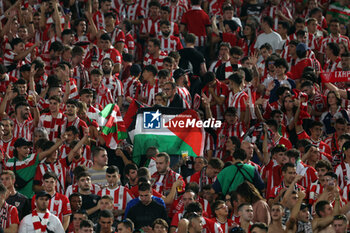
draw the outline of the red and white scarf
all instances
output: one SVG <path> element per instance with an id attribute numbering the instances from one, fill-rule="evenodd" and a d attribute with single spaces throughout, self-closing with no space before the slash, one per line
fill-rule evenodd
<path id="1" fill-rule="evenodd" d="M 36 210 L 35 208 L 32 213 L 32 219 L 35 233 L 42 233 L 46 232 L 47 226 L 47 224 L 49 220 L 49 216 L 50 214 L 48 210 L 46 210 L 46 212 L 42 220 L 40 219 Z"/>

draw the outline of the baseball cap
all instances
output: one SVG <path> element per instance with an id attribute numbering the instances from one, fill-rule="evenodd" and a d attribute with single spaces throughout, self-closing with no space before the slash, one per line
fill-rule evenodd
<path id="1" fill-rule="evenodd" d="M 173 78 L 176 80 L 182 76 L 187 74 L 190 72 L 187 70 L 183 70 L 182 68 L 178 68 L 180 69 L 175 70 L 173 74 Z"/>
<path id="2" fill-rule="evenodd" d="M 45 196 L 49 198 L 47 199 L 51 199 L 51 195 L 45 191 L 39 191 L 41 192 L 37 192 L 36 195 L 36 199 L 38 199 L 40 197 L 45 197 Z"/>
<path id="3" fill-rule="evenodd" d="M 307 45 L 303 43 L 299 43 L 296 48 L 296 51 L 304 52 L 308 50 L 308 46 Z"/>
<path id="4" fill-rule="evenodd" d="M 16 140 L 14 144 L 14 146 L 15 148 L 25 146 L 32 146 L 32 142 L 28 141 L 24 138 L 20 138 Z"/>

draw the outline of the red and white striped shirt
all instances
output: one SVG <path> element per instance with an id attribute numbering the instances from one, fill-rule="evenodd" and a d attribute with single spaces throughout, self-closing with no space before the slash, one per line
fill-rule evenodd
<path id="1" fill-rule="evenodd" d="M 133 98 L 137 99 L 142 87 L 142 85 L 140 81 L 135 77 L 134 77 L 131 76 L 124 80 L 123 81 L 123 85 L 125 97 L 127 97 L 129 96 Z"/>
<path id="2" fill-rule="evenodd" d="M 160 70 L 163 68 L 163 60 L 166 56 L 167 58 L 167 53 L 163 51 L 160 51 L 158 58 L 154 58 L 154 56 L 148 53 L 146 53 L 146 54 L 143 61 L 143 65 L 146 66 L 151 64 L 156 66 L 157 69 Z"/>
<path id="3" fill-rule="evenodd" d="M 152 106 L 154 103 L 154 98 L 157 93 L 161 92 L 161 89 L 159 87 L 159 83 L 157 78 L 154 85 L 149 85 L 151 84 L 147 83 L 142 86 L 141 95 L 142 98 L 146 98 L 146 99 L 145 103 L 150 106 Z"/>
<path id="4" fill-rule="evenodd" d="M 125 43 L 125 36 L 124 32 L 116 27 L 117 28 L 114 28 L 112 32 L 108 34 L 111 36 L 111 41 L 112 45 L 114 45 L 119 42 Z"/>
<path id="5" fill-rule="evenodd" d="M 319 52 L 321 53 L 325 53 L 325 49 L 328 43 L 333 42 L 339 44 L 342 42 L 346 45 L 349 50 L 350 46 L 350 43 L 349 38 L 340 34 L 339 33 L 338 37 L 334 37 L 331 33 L 328 37 L 324 38 L 321 42 L 321 44 Z"/>
<path id="6" fill-rule="evenodd" d="M 100 104 L 103 108 L 108 104 L 110 103 L 114 103 L 114 100 L 110 90 L 101 83 L 99 87 L 97 89 L 92 87 L 92 86 L 93 85 L 89 84 L 84 88 L 90 88 L 95 91 L 96 91 L 97 95 L 96 96 L 96 103 Z"/>
<path id="7" fill-rule="evenodd" d="M 118 50 L 113 47 L 108 49 L 109 50 L 105 51 L 97 47 L 93 47 L 87 54 L 84 60 L 84 66 L 87 67 L 102 68 L 102 60 L 105 58 L 111 58 L 114 64 L 121 64 L 122 60 L 122 58 Z M 94 60 L 92 59 L 96 59 L 96 61 Z"/>
<path id="8" fill-rule="evenodd" d="M 175 36 L 171 35 L 167 38 L 166 38 L 163 36 L 159 36 L 159 39 L 161 43 L 161 47 L 160 45 L 161 50 L 167 52 L 165 53 L 170 53 L 172 51 L 178 51 L 182 49 L 183 49 L 183 47 L 181 43 L 179 38 Z"/>
<path id="9" fill-rule="evenodd" d="M 225 145 L 226 142 L 229 137 L 235 136 L 239 138 L 240 140 L 243 137 L 246 131 L 244 124 L 241 122 L 237 122 L 233 124 L 229 124 L 226 122 L 224 122 L 221 127 L 217 131 L 217 153 L 216 157 L 220 158 L 221 159 L 224 157 Z"/>
<path id="10" fill-rule="evenodd" d="M 309 33 L 307 33 L 307 39 L 306 43 L 308 47 L 309 48 L 313 50 L 317 48 L 317 42 L 316 38 L 313 34 Z M 294 34 L 292 34 L 288 37 L 286 41 L 286 45 L 289 45 L 290 41 L 295 40 L 297 40 L 297 37 L 295 32 Z"/>
<path id="11" fill-rule="evenodd" d="M 39 124 L 38 127 L 44 127 L 48 133 L 49 135 L 49 140 L 51 141 L 55 141 L 60 137 L 61 133 L 65 132 L 64 125 L 64 124 L 66 120 L 66 116 L 61 112 L 60 111 L 54 119 L 51 113 L 45 113 L 40 116 Z"/>
<path id="12" fill-rule="evenodd" d="M 113 99 L 117 100 L 118 97 L 124 96 L 123 85 L 121 81 L 116 76 L 106 77 L 105 76 L 102 78 L 102 82 L 104 86 L 110 90 L 112 95 Z"/>
<path id="13" fill-rule="evenodd" d="M 89 77 L 89 73 L 88 71 L 83 64 L 77 64 L 73 69 L 73 79 L 75 80 L 78 90 L 80 90 L 90 81 Z"/>
<path id="14" fill-rule="evenodd" d="M 0 210 L 0 226 L 2 229 L 6 229 L 10 227 L 12 224 L 16 224 L 19 225 L 20 223 L 18 215 L 18 212 L 16 207 L 6 203 L 5 201 L 4 203 Z"/>
<path id="15" fill-rule="evenodd" d="M 29 141 L 32 141 L 32 137 L 34 132 L 34 124 L 33 120 L 26 120 L 22 123 L 21 123 L 15 118 L 13 119 L 14 124 L 13 131 L 13 137 L 16 138 L 24 138 Z"/>
<path id="16" fill-rule="evenodd" d="M 54 173 L 58 176 L 58 180 L 56 186 L 56 192 L 63 194 L 65 193 L 66 185 L 66 177 L 68 168 L 67 160 L 65 159 L 60 159 L 53 163 L 46 163 L 44 162 L 40 163 L 36 170 L 36 173 L 34 179 L 37 183 L 37 185 L 42 185 L 43 181 L 43 177 L 45 173 L 49 171 Z"/>
<path id="17" fill-rule="evenodd" d="M 350 166 L 348 162 L 343 161 L 336 167 L 335 172 L 338 177 L 338 183 L 340 188 L 342 189 L 349 184 L 350 170 Z"/>
<path id="18" fill-rule="evenodd" d="M 79 94 L 77 86 L 76 80 L 72 78 L 70 78 L 70 86 L 69 95 L 69 99 L 77 99 L 79 98 Z M 66 91 L 66 86 L 64 85 L 62 85 L 62 92 L 65 93 Z"/>
<path id="19" fill-rule="evenodd" d="M 10 158 L 14 157 L 13 156 L 14 144 L 17 139 L 17 138 L 12 137 L 11 139 L 5 142 L 2 138 L 2 140 L 0 140 L 0 148 L 2 148 L 3 153 Z"/>
<path id="20" fill-rule="evenodd" d="M 98 121 L 99 117 L 99 114 L 100 110 L 92 106 L 89 106 L 88 108 L 87 115 L 89 119 L 93 120 Z"/>
<path id="21" fill-rule="evenodd" d="M 129 189 L 123 186 L 118 186 L 117 188 L 113 189 L 111 189 L 107 187 L 99 191 L 98 194 L 100 196 L 109 195 L 113 197 L 114 203 L 114 209 L 117 210 L 125 210 L 127 203 L 133 199 L 133 196 L 129 190 Z M 119 216 L 118 219 L 121 219 L 122 216 Z"/>
<path id="22" fill-rule="evenodd" d="M 224 223 L 221 222 L 216 218 L 211 219 L 221 226 L 223 233 L 229 233 L 231 228 L 235 226 L 237 226 L 237 224 L 231 219 L 226 219 L 228 220 Z"/>
<path id="23" fill-rule="evenodd" d="M 223 231 L 220 225 L 214 221 L 208 218 L 202 217 L 203 230 L 201 231 L 204 233 L 223 233 Z"/>
<path id="24" fill-rule="evenodd" d="M 309 204 L 312 205 L 316 202 L 319 196 L 323 191 L 323 186 L 318 182 L 314 182 L 316 183 L 311 184 L 309 194 Z"/>
<path id="25" fill-rule="evenodd" d="M 168 195 L 171 189 L 174 182 L 179 179 L 183 180 L 183 179 L 181 175 L 173 171 L 172 169 L 168 168 L 168 172 L 167 170 L 166 174 L 160 174 L 157 172 L 155 172 L 152 176 L 152 177 L 154 180 L 155 181 L 152 188 L 156 191 L 166 196 Z M 183 187 L 185 186 L 185 182 L 183 181 Z"/>
<path id="26" fill-rule="evenodd" d="M 243 91 L 237 92 L 239 93 L 233 93 L 232 90 L 229 94 L 228 99 L 228 107 L 235 107 L 237 111 L 237 115 L 239 120 L 242 112 L 246 111 L 247 103 L 249 96 L 248 98 L 248 94 Z"/>
<path id="27" fill-rule="evenodd" d="M 342 68 L 341 59 L 342 58 L 338 57 L 337 58 L 334 62 L 329 59 L 325 62 L 323 69 L 325 72 L 342 71 Z"/>
<path id="28" fill-rule="evenodd" d="M 135 42 L 133 37 L 129 31 L 125 36 L 125 46 L 124 50 L 127 50 L 123 52 L 129 53 L 131 53 L 129 52 L 135 49 Z"/>
<path id="29" fill-rule="evenodd" d="M 140 33 L 145 34 L 149 33 L 150 35 L 151 33 L 152 32 L 156 30 L 154 28 L 156 24 L 157 26 L 159 22 L 159 18 L 153 19 L 150 17 L 146 18 L 142 21 L 142 23 L 140 29 Z"/>
<path id="30" fill-rule="evenodd" d="M 175 5 L 175 6 L 170 3 L 170 0 L 168 4 L 165 5 L 169 6 L 170 10 L 171 10 L 170 15 L 170 21 L 177 23 L 180 23 L 183 15 L 187 10 L 187 7 L 184 5 L 180 3 Z"/>
<path id="31" fill-rule="evenodd" d="M 226 98 L 228 96 L 229 92 L 227 85 L 225 83 L 221 82 L 218 80 L 216 80 L 216 86 L 214 87 L 214 91 L 217 96 L 220 97 L 224 97 Z M 214 104 L 216 105 L 211 105 L 211 110 L 215 119 L 221 120 L 224 118 L 224 114 L 225 110 L 226 109 L 225 104 L 220 105 L 218 104 Z M 211 102 L 214 98 L 209 91 L 209 86 L 207 85 L 202 89 L 202 93 L 203 93 L 208 97 Z"/>
<path id="32" fill-rule="evenodd" d="M 274 20 L 273 30 L 277 31 L 278 27 L 278 21 L 282 19 L 277 15 L 277 11 L 281 11 L 284 16 L 292 20 L 293 18 L 289 10 L 285 7 L 280 4 L 279 6 L 270 6 L 264 9 L 263 14 L 264 15 L 272 17 Z"/>
<path id="33" fill-rule="evenodd" d="M 119 14 L 121 18 L 121 21 L 125 20 L 123 19 L 136 20 L 140 18 L 144 18 L 145 14 L 144 10 L 142 8 L 138 3 L 134 3 L 130 5 L 124 4 L 125 3 L 121 4 L 119 10 Z"/>
<path id="34" fill-rule="evenodd" d="M 60 154 L 59 158 L 63 159 L 67 157 L 71 150 L 71 148 L 67 145 L 65 144 L 61 146 L 60 150 Z M 83 150 L 82 157 L 86 160 L 91 160 L 91 150 L 90 146 L 86 145 L 83 146 Z"/>
<path id="35" fill-rule="evenodd" d="M 177 86 L 177 92 L 183 100 L 184 99 L 190 106 L 192 102 L 192 101 L 190 93 L 186 87 L 181 87 Z"/>
<path id="36" fill-rule="evenodd" d="M 51 198 L 49 201 L 48 210 L 49 210 L 51 214 L 53 214 L 59 218 L 62 224 L 63 220 L 63 217 L 72 214 L 70 203 L 68 197 L 63 194 L 57 193 L 55 193 Z M 32 199 L 32 209 L 33 211 L 36 207 L 35 200 L 35 196 L 37 195 L 34 195 Z"/>

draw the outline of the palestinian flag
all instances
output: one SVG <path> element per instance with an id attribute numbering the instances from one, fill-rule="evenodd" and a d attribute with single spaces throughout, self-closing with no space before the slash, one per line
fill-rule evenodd
<path id="1" fill-rule="evenodd" d="M 116 104 L 108 104 L 99 114 L 99 116 L 98 123 L 101 128 L 102 134 L 101 134 L 104 139 L 106 143 L 106 146 L 112 149 L 116 149 L 119 141 L 127 138 L 127 134 L 123 119 L 120 112 L 119 106 Z"/>
<path id="2" fill-rule="evenodd" d="M 126 129 L 130 128 L 129 127 L 132 123 L 138 111 L 138 109 L 145 107 L 149 107 L 149 106 L 144 104 L 140 102 L 135 99 L 133 99 L 133 100 L 130 104 L 127 111 L 124 116 L 124 121 Z"/>
<path id="3" fill-rule="evenodd" d="M 154 146 L 161 152 L 166 152 L 170 155 L 181 155 L 183 151 L 187 151 L 189 156 L 201 156 L 203 151 L 204 143 L 204 132 L 203 127 L 197 127 L 196 122 L 200 119 L 196 111 L 190 109 L 159 107 L 153 107 L 151 108 L 143 108 L 139 109 L 136 118 L 129 128 L 129 136 L 134 145 L 133 152 L 133 159 L 135 163 L 139 164 L 142 156 L 145 156 L 147 148 Z"/>

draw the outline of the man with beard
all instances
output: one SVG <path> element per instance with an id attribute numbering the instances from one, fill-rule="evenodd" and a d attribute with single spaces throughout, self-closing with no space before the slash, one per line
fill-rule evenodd
<path id="1" fill-rule="evenodd" d="M 66 112 L 67 120 L 65 123 L 64 127 L 65 129 L 71 126 L 75 126 L 77 128 L 80 135 L 80 138 L 82 138 L 84 130 L 86 130 L 88 127 L 86 123 L 77 116 L 77 101 L 72 99 L 69 99 L 66 103 Z"/>
<path id="2" fill-rule="evenodd" d="M 71 209 L 70 204 L 68 198 L 64 195 L 60 193 L 56 192 L 57 178 L 58 178 L 54 172 L 48 172 L 44 174 L 43 179 L 43 183 L 44 191 L 48 193 L 51 196 L 49 200 L 48 210 L 53 214 L 59 218 L 62 224 L 64 229 L 67 230 L 70 221 Z M 33 210 L 36 206 L 34 202 L 35 198 L 35 194 L 32 199 L 32 208 Z"/>
<path id="3" fill-rule="evenodd" d="M 114 64 L 112 59 L 107 57 L 102 60 L 102 69 L 103 73 L 102 82 L 104 85 L 106 87 L 111 91 L 113 98 L 117 103 L 120 108 L 122 107 L 123 98 L 124 94 L 123 90 L 123 86 L 121 82 L 118 78 L 117 75 L 112 75 L 113 66 Z"/>
<path id="4" fill-rule="evenodd" d="M 138 181 L 137 172 L 138 168 L 136 164 L 132 163 L 128 164 L 127 164 L 124 169 L 125 176 L 127 179 L 127 181 L 124 186 L 130 189 L 135 186 L 137 186 Z"/>
<path id="5" fill-rule="evenodd" d="M 29 119 L 30 113 L 30 105 L 26 102 L 21 102 L 16 104 L 15 109 L 15 117 L 13 120 L 14 123 L 13 132 L 15 138 L 24 138 L 29 141 L 33 140 L 32 139 L 33 132 L 34 128 L 38 125 L 40 113 L 37 107 L 34 107 L 34 119 Z M 7 95 L 6 94 L 4 100 L 2 101 L 7 101 L 6 97 Z"/>
<path id="6" fill-rule="evenodd" d="M 190 105 L 182 98 L 180 96 L 177 92 L 176 84 L 173 82 L 166 82 L 163 89 L 164 93 L 165 93 L 168 100 L 167 107 L 180 108 L 185 108 L 189 109 L 190 107 Z"/>
<path id="7" fill-rule="evenodd" d="M 37 192 L 35 201 L 36 207 L 32 212 L 32 214 L 27 215 L 22 221 L 19 228 L 19 233 L 33 233 L 38 232 L 59 233 L 63 233 L 65 232 L 61 223 L 59 219 L 54 214 L 50 213 L 48 209 L 49 201 L 52 196 L 44 191 L 42 191 L 38 193 Z"/>
<path id="8" fill-rule="evenodd" d="M 171 35 L 171 25 L 169 21 L 167 20 L 162 20 L 159 22 L 161 33 L 162 34 L 158 37 L 161 43 L 161 47 L 160 47 L 162 51 L 167 51 L 165 52 L 169 53 L 172 51 L 178 51 L 182 49 L 183 49 L 183 47 L 181 43 L 179 38 L 173 35 Z"/>
<path id="9" fill-rule="evenodd" d="M 14 144 L 17 139 L 13 137 L 13 129 L 14 123 L 11 119 L 7 118 L 3 118 L 0 123 L 3 127 L 3 133 L 1 137 L 0 138 L 0 146 L 3 150 L 4 154 L 9 158 L 13 158 L 13 154 Z"/>
<path id="10" fill-rule="evenodd" d="M 82 198 L 82 205 L 81 209 L 86 210 L 87 213 L 89 217 L 89 219 L 96 219 L 97 217 L 97 212 L 100 208 L 99 204 L 100 196 L 93 194 L 92 195 L 91 188 L 92 184 L 91 181 L 91 177 L 89 173 L 85 172 L 81 172 L 77 177 L 79 189 L 79 193 L 81 194 Z"/>

